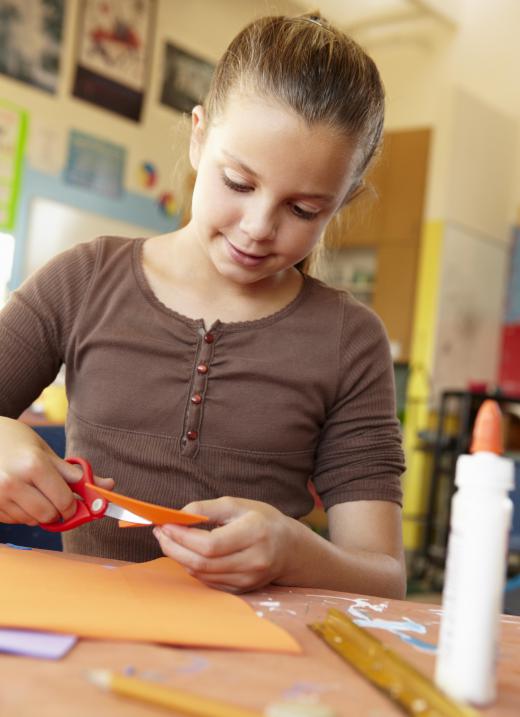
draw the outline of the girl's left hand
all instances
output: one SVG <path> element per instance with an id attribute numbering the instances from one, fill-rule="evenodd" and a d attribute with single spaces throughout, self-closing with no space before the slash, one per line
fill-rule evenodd
<path id="1" fill-rule="evenodd" d="M 277 579 L 284 573 L 291 546 L 292 523 L 296 522 L 268 504 L 262 502 L 237 498 L 225 497 L 217 499 L 190 503 L 183 509 L 189 512 L 206 515 L 217 527 L 212 530 L 169 524 L 153 529 L 164 554 L 182 564 L 190 574 L 212 587 L 231 592 L 244 592 L 260 588 Z"/>

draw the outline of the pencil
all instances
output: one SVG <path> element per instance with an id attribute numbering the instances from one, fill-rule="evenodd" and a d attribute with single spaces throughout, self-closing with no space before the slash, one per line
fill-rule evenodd
<path id="1" fill-rule="evenodd" d="M 101 669 L 88 670 L 87 676 L 90 682 L 108 691 L 127 697 L 140 700 L 198 717 L 260 717 L 261 713 L 183 691 L 164 686 L 154 682 L 124 675 Z"/>

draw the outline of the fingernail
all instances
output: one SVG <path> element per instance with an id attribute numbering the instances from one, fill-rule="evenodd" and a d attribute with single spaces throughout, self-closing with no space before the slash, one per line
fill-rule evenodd
<path id="1" fill-rule="evenodd" d="M 157 539 L 160 537 L 161 533 L 160 528 L 156 527 L 153 529 L 153 533 L 154 535 Z"/>

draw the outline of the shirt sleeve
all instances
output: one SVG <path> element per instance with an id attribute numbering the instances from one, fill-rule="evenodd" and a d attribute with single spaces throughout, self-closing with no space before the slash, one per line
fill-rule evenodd
<path id="1" fill-rule="evenodd" d="M 38 397 L 44 388 L 54 380 L 64 359 L 68 337 L 81 308 L 94 268 L 97 242 L 89 242 L 75 247 L 58 255 L 28 278 L 12 295 L 5 307 L 0 312 L 0 415 L 16 418 Z"/>
<path id="2" fill-rule="evenodd" d="M 344 299 L 338 345 L 337 382 L 336 398 L 328 413 L 320 437 L 312 480 L 326 509 L 341 502 L 364 500 L 385 500 L 402 504 L 400 477 L 404 469 L 400 424 L 396 417 L 394 373 L 387 336 L 381 321 L 373 311 L 349 298 Z"/>

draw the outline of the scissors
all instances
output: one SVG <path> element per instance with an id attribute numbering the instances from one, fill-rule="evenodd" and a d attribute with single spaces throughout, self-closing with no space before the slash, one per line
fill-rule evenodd
<path id="1" fill-rule="evenodd" d="M 92 468 L 88 462 L 82 458 L 72 457 L 65 460 L 69 463 L 79 465 L 83 472 L 81 478 L 71 486 L 76 497 L 76 512 L 72 517 L 66 520 L 43 524 L 39 524 L 41 528 L 51 532 L 61 532 L 75 528 L 85 523 L 105 517 L 109 517 L 134 523 L 143 524 L 153 524 L 151 521 L 112 503 L 91 489 L 94 484 Z"/>
<path id="2" fill-rule="evenodd" d="M 82 477 L 76 482 L 71 484 L 77 505 L 75 514 L 68 520 L 59 520 L 51 523 L 39 524 L 41 528 L 51 532 L 60 532 L 69 530 L 89 522 L 105 517 L 110 517 L 128 524 L 139 525 L 161 525 L 169 523 L 191 525 L 209 521 L 208 517 L 148 503 L 107 490 L 95 485 L 91 466 L 87 460 L 77 457 L 68 457 L 66 462 L 80 466 L 82 470 Z M 128 508 L 134 508 L 139 512 L 135 513 Z"/>

